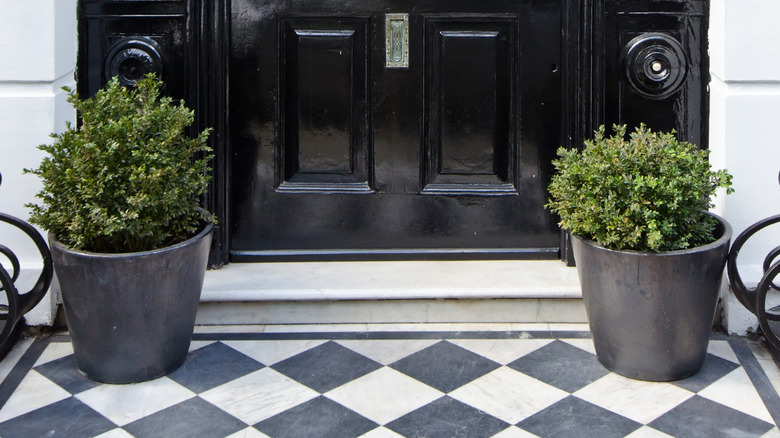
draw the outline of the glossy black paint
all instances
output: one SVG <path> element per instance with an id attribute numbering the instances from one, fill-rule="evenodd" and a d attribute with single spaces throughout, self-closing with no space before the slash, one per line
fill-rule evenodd
<path id="1" fill-rule="evenodd" d="M 387 251 L 417 249 L 437 251 L 487 249 L 492 252 L 528 250 L 557 257 L 558 232 L 553 218 L 542 208 L 546 197 L 542 180 L 548 176 L 548 163 L 560 143 L 561 74 L 549 66 L 560 64 L 562 6 L 556 2 L 389 2 L 353 1 L 348 4 L 280 3 L 269 15 L 258 2 L 232 2 L 232 32 L 230 109 L 233 162 L 231 185 L 231 253 L 235 261 L 264 256 L 290 257 L 302 250 L 349 253 L 365 250 Z M 410 68 L 385 69 L 384 16 L 385 11 L 409 11 Z M 526 57 L 540 62 L 523 62 Z"/>
<path id="2" fill-rule="evenodd" d="M 677 2 L 673 1 L 643 2 L 622 1 L 606 2 L 604 33 L 606 42 L 604 55 L 605 71 L 605 123 L 625 123 L 633 127 L 643 122 L 657 130 L 676 130 L 682 138 L 703 148 L 707 147 L 707 132 L 709 67 L 707 49 L 708 2 L 700 1 Z M 679 69 L 685 70 L 680 78 L 680 84 L 669 92 L 658 96 L 651 96 L 634 86 L 626 72 L 628 68 L 624 53 L 633 40 L 643 36 L 648 37 L 663 36 L 667 41 L 655 46 L 657 54 L 659 46 L 667 49 L 660 58 L 671 57 L 672 78 Z M 671 54 L 677 44 L 682 50 L 679 67 L 673 67 L 677 60 Z"/>
<path id="3" fill-rule="evenodd" d="M 326 2 L 315 0 L 214 0 L 80 0 L 79 91 L 90 95 L 105 82 L 106 61 L 121 43 L 136 39 L 154 43 L 159 49 L 160 65 L 169 93 L 195 106 L 199 127 L 214 126 L 214 186 L 205 202 L 219 217 L 211 263 L 252 260 L 434 258 L 565 258 L 570 254 L 567 236 L 558 231 L 555 219 L 543 207 L 556 147 L 577 147 L 600 124 L 645 122 L 655 129 L 676 129 L 682 137 L 706 147 L 707 84 L 706 32 L 708 5 L 704 0 L 452 0 L 353 0 Z M 626 69 L 626 44 L 647 32 L 673 37 L 685 51 L 685 70 L 678 88 L 660 98 L 634 91 Z M 409 13 L 410 64 L 407 69 L 385 67 L 384 16 L 388 13 Z M 152 53 L 129 63 L 133 68 L 151 65 Z"/>

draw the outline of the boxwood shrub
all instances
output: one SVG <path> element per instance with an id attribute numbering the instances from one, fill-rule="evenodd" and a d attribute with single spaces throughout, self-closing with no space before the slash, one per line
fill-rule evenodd
<path id="1" fill-rule="evenodd" d="M 52 233 L 63 243 L 75 249 L 108 253 L 134 252 L 159 248 L 185 240 L 195 234 L 207 216 L 199 208 L 199 198 L 209 185 L 210 150 L 207 145 L 208 129 L 193 137 L 187 131 L 194 119 L 194 113 L 181 102 L 175 103 L 170 97 L 161 97 L 162 83 L 150 74 L 131 89 L 124 88 L 115 77 L 91 98 L 81 100 L 73 90 L 65 88 L 69 95 L 68 100 L 78 112 L 82 122 L 76 127 L 69 124 L 62 134 L 53 134 L 54 144 L 38 146 L 48 154 L 37 168 L 25 171 L 39 176 L 44 186 L 37 195 L 41 204 L 28 204 L 32 211 L 30 220 Z"/>
<path id="2" fill-rule="evenodd" d="M 556 171 L 549 186 L 550 199 L 547 207 L 559 216 L 561 227 L 608 248 L 620 250 L 627 249 L 652 252 L 684 249 L 712 242 L 715 219 L 702 213 L 712 207 L 711 198 L 719 187 L 731 192 L 732 176 L 724 170 L 713 171 L 708 159 L 709 151 L 700 149 L 690 143 L 678 141 L 674 133 L 654 132 L 642 124 L 626 138 L 626 125 L 616 125 L 612 136 L 606 137 L 604 125 L 596 131 L 593 139 L 586 141 L 582 151 L 559 148 L 557 159 L 553 161 Z"/>

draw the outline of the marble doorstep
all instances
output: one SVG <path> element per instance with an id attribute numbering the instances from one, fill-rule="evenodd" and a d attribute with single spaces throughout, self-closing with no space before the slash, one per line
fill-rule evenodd
<path id="1" fill-rule="evenodd" d="M 197 323 L 220 325 L 230 324 L 333 323 L 476 322 L 485 321 L 539 323 L 585 323 L 585 313 L 576 271 L 559 261 L 402 261 L 398 262 L 330 262 L 229 264 L 220 270 L 207 271 Z"/>
<path id="2" fill-rule="evenodd" d="M 677 382 L 654 383 L 631 380 L 606 371 L 596 360 L 588 332 L 577 325 L 438 324 L 432 325 L 385 324 L 365 326 L 254 326 L 221 327 L 198 327 L 186 365 L 167 377 L 136 385 L 100 385 L 79 376 L 66 335 L 37 340 L 28 346 L 5 381 L 19 381 L 15 388 L 0 383 L 0 437 L 52 436 L 149 437 L 157 436 L 246 437 L 470 437 L 566 437 L 570 436 L 689 437 L 746 436 L 779 438 L 780 398 L 774 388 L 778 381 L 760 346 L 740 338 L 713 335 L 704 369 L 692 378 Z"/>
<path id="3" fill-rule="evenodd" d="M 566 266 L 560 261 L 397 261 L 367 262 L 235 263 L 207 272 L 201 301 L 306 301 L 408 299 L 541 298 L 578 299 L 581 295 L 576 269 Z"/>

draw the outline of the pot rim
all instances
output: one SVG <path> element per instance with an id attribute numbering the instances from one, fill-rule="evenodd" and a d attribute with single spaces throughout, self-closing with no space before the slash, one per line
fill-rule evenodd
<path id="1" fill-rule="evenodd" d="M 194 241 L 201 239 L 213 231 L 215 225 L 211 222 L 206 222 L 200 231 L 193 236 L 181 242 L 160 248 L 150 250 L 135 252 L 125 252 L 113 253 L 95 252 L 71 248 L 60 241 L 57 238 L 53 233 L 48 233 L 48 239 L 51 247 L 56 247 L 57 249 L 78 255 L 87 256 L 95 258 L 139 257 L 171 251 L 190 244 Z"/>
<path id="2" fill-rule="evenodd" d="M 723 228 L 723 233 L 719 238 L 712 242 L 707 244 L 679 250 L 663 251 L 656 252 L 632 250 L 629 249 L 621 250 L 614 249 L 603 246 L 591 239 L 572 233 L 572 237 L 584 243 L 602 250 L 617 253 L 621 253 L 629 255 L 652 256 L 675 256 L 701 252 L 710 250 L 724 245 L 728 246 L 733 233 L 731 225 L 722 217 L 714 213 L 707 211 L 705 214 L 715 218 L 720 223 Z"/>

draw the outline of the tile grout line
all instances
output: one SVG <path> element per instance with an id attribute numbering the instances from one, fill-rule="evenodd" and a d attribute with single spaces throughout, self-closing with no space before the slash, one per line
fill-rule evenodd
<path id="1" fill-rule="evenodd" d="M 780 396 L 774 389 L 766 374 L 748 346 L 745 340 L 729 337 L 728 341 L 732 349 L 736 354 L 739 360 L 760 396 L 765 406 L 774 420 L 776 426 L 780 426 Z"/>
<path id="2" fill-rule="evenodd" d="M 51 340 L 51 337 L 37 339 L 29 346 L 27 350 L 22 356 L 5 379 L 0 384 L 0 411 L 4 406 L 22 381 L 29 373 Z"/>

